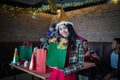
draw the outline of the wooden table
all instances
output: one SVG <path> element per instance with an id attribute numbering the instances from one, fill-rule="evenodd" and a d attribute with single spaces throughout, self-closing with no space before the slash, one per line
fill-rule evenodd
<path id="1" fill-rule="evenodd" d="M 48 80 L 49 76 L 50 76 L 50 72 L 48 73 L 40 73 L 39 71 L 35 70 L 30 70 L 27 68 L 26 68 L 22 65 L 18 66 L 13 64 L 9 64 L 11 67 L 25 72 L 32 75 L 32 80 L 34 80 L 34 76 L 35 76 L 43 80 Z M 14 80 L 16 80 L 16 75 L 14 73 Z"/>
<path id="2" fill-rule="evenodd" d="M 43 80 L 48 80 L 50 75 L 50 71 L 49 73 L 41 73 L 36 70 L 29 70 L 29 69 L 24 67 L 23 65 L 17 66 L 18 65 L 8 64 L 13 68 L 15 68 L 25 72 L 32 75 L 32 80 L 34 80 L 34 76 L 35 76 Z M 86 62 L 85 61 L 84 66 L 85 67 L 81 68 L 81 70 L 86 69 L 93 67 L 95 67 L 95 64 L 94 63 Z M 16 80 L 16 75 L 14 73 L 14 80 Z"/>

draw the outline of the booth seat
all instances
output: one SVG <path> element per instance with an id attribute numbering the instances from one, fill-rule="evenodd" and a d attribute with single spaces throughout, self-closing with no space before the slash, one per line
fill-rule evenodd
<path id="1" fill-rule="evenodd" d="M 10 76 L 12 73 L 11 66 L 10 68 L 9 64 L 12 60 L 13 58 L 14 50 L 15 48 L 19 48 L 19 46 L 20 46 L 24 43 L 22 42 L 0 42 L 0 78 L 8 76 Z M 111 43 L 109 42 L 89 42 L 89 47 L 95 51 L 95 52 L 99 54 L 100 58 L 101 56 L 102 58 L 106 51 L 108 51 L 111 47 Z M 33 47 L 37 47 L 35 46 L 39 47 L 40 46 L 40 42 L 38 41 L 32 41 Z M 17 74 L 22 73 L 21 71 L 17 70 L 15 70 L 16 75 Z"/>
<path id="2" fill-rule="evenodd" d="M 90 42 L 89 41 L 88 46 L 90 49 L 91 50 L 95 52 L 95 54 L 96 52 L 98 56 L 102 59 L 106 53 L 108 53 L 111 49 L 111 42 Z M 79 75 L 80 76 L 80 80 L 84 80 L 82 79 L 87 80 L 88 80 L 88 76 L 87 72 L 85 72 Z M 96 69 L 96 73 L 95 71 L 96 75 L 95 77 L 98 79 L 98 78 L 101 79 L 102 78 L 102 74 L 100 70 Z M 110 79 L 113 80 L 115 79 Z"/>
<path id="3" fill-rule="evenodd" d="M 90 42 L 89 41 L 88 46 L 90 49 L 91 50 L 95 51 L 101 58 L 103 57 L 105 53 L 107 53 L 110 49 L 111 51 L 111 42 Z"/>

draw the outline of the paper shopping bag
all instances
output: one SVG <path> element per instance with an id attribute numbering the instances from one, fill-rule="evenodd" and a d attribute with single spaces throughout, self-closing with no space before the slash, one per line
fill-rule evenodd
<path id="1" fill-rule="evenodd" d="M 29 66 L 29 70 L 36 70 L 36 53 L 37 52 L 33 51 L 32 55 Z"/>
<path id="2" fill-rule="evenodd" d="M 64 68 L 65 63 L 66 55 L 67 50 L 65 49 L 61 49 L 57 47 L 59 45 L 56 43 L 53 42 L 49 43 L 49 48 L 48 49 L 46 61 L 46 65 L 60 68 Z"/>
<path id="3" fill-rule="evenodd" d="M 29 61 L 31 59 L 32 53 L 32 46 L 25 46 L 23 45 L 19 47 L 19 55 L 20 59 L 24 59 Z"/>
<path id="4" fill-rule="evenodd" d="M 46 63 L 46 56 L 47 50 L 43 49 L 38 49 L 37 52 L 36 65 L 36 70 L 42 73 L 46 73 L 51 71 L 51 67 L 50 69 L 47 65 L 46 67 L 45 61 Z"/>

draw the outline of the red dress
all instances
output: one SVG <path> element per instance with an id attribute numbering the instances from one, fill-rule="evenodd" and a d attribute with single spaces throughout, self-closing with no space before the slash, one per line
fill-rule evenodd
<path id="1" fill-rule="evenodd" d="M 76 80 L 76 73 L 75 72 L 67 75 L 64 75 L 63 71 L 61 71 L 58 69 L 53 69 L 53 70 L 50 76 L 50 80 Z M 71 65 L 73 65 L 69 63 L 70 49 L 71 44 L 69 42 L 68 44 L 68 48 L 67 52 L 66 59 L 65 67 L 67 67 Z"/>

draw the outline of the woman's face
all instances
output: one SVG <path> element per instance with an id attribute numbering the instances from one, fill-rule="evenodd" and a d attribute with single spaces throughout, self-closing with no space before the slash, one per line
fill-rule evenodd
<path id="1" fill-rule="evenodd" d="M 83 44 L 84 49 L 87 49 L 88 47 L 88 42 L 84 41 Z"/>
<path id="2" fill-rule="evenodd" d="M 66 38 L 66 36 L 67 38 L 69 34 L 68 29 L 65 25 L 60 25 L 59 27 L 59 31 L 60 35 L 61 35 Z"/>

